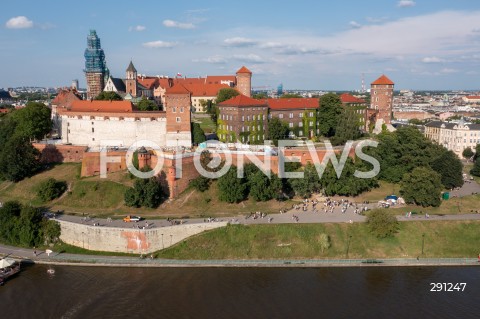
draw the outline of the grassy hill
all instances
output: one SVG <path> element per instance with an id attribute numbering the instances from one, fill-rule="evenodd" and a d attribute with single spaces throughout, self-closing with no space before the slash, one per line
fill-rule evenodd
<path id="1" fill-rule="evenodd" d="M 424 257 L 432 258 L 461 257 L 477 258 L 479 252 L 480 232 L 480 221 L 425 221 L 421 222 L 406 222 L 400 223 L 400 231 L 392 238 L 380 239 L 372 235 L 365 223 L 343 224 L 310 224 L 234 225 L 214 230 L 191 238 L 156 254 L 160 258 L 185 259 L 266 259 L 323 258 L 342 259 L 347 257 L 346 253 L 348 248 L 348 258 L 360 259 L 365 258 L 415 258 L 422 255 L 422 235 L 425 234 L 424 245 Z M 330 237 L 331 247 L 322 252 L 319 243 L 319 236 L 323 232 Z"/>

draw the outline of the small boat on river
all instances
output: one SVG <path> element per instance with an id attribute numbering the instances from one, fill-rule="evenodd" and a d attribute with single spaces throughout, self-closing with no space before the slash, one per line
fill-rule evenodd
<path id="1" fill-rule="evenodd" d="M 3 285 L 5 282 L 9 278 L 20 272 L 20 263 L 10 258 L 3 258 L 1 259 L 0 260 L 0 285 Z"/>

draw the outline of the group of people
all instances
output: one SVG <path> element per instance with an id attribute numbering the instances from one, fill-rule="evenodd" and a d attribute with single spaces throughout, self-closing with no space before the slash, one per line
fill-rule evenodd
<path id="1" fill-rule="evenodd" d="M 268 215 L 266 213 L 260 212 L 258 211 L 254 213 L 248 213 L 250 214 L 245 217 L 245 219 L 253 218 L 251 219 L 255 220 L 259 218 L 264 218 Z"/>

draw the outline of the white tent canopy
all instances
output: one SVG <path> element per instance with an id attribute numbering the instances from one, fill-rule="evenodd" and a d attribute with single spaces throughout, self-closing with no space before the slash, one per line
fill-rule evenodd
<path id="1" fill-rule="evenodd" d="M 6 259 L 1 259 L 0 262 L 0 268 L 4 268 L 12 266 L 15 262 L 15 260 L 8 258 L 4 258 Z"/>

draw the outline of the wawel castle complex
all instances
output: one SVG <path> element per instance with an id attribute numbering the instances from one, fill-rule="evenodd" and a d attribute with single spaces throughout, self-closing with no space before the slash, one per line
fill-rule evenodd
<path id="1" fill-rule="evenodd" d="M 266 137 L 268 119 L 276 117 L 287 123 L 293 137 L 311 137 L 319 135 L 317 113 L 320 104 L 318 98 L 267 99 L 259 100 L 251 98 L 251 86 L 252 72 L 243 66 L 233 75 L 207 76 L 198 78 L 154 76 L 138 74 L 132 61 L 128 64 L 124 79 L 111 76 L 106 64 L 105 55 L 96 32 L 92 30 L 87 38 L 87 47 L 85 51 L 85 72 L 87 84 L 87 98 L 83 101 L 75 89 L 62 90 L 52 102 L 52 115 L 63 144 L 89 147 L 93 150 L 106 146 L 124 148 L 140 141 L 148 140 L 162 147 L 183 147 L 188 148 L 192 147 L 191 118 L 192 112 L 203 113 L 207 100 L 214 102 L 220 89 L 225 88 L 235 88 L 240 94 L 233 98 L 218 104 L 219 112 L 217 127 L 217 134 L 220 140 L 227 142 L 239 142 L 251 144 L 262 144 Z M 359 116 L 359 123 L 363 129 L 367 129 L 367 125 L 374 125 L 377 131 L 385 127 L 390 128 L 393 99 L 394 83 L 383 75 L 371 84 L 371 102 L 369 106 L 365 101 L 348 94 L 341 95 L 342 104 L 353 109 Z M 139 111 L 135 106 L 143 97 L 155 102 L 159 107 L 159 111 Z M 93 99 L 104 91 L 117 92 L 124 101 L 100 101 Z"/>

